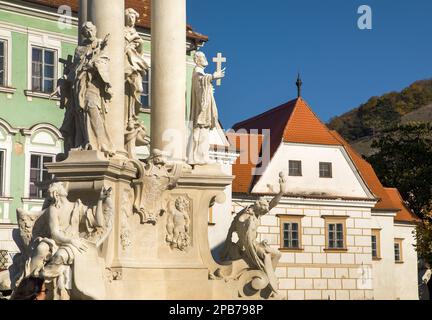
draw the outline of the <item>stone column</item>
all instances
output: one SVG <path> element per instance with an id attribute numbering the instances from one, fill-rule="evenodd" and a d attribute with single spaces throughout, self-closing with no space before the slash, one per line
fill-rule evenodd
<path id="1" fill-rule="evenodd" d="M 107 120 L 107 127 L 115 148 L 120 153 L 126 155 L 124 148 L 124 124 L 125 100 L 124 96 L 125 88 L 124 63 L 124 49 L 125 45 L 124 36 L 124 24 L 125 0 L 88 0 L 88 20 L 92 22 L 97 28 L 98 38 L 104 39 L 107 34 L 110 34 L 107 51 L 110 59 L 110 65 L 109 70 L 113 94 L 113 98 L 108 107 Z"/>
<path id="2" fill-rule="evenodd" d="M 151 143 L 152 149 L 156 148 L 165 152 L 170 160 L 185 162 L 185 139 L 186 132 L 185 127 L 186 101 L 186 0 L 151 0 L 152 16 L 151 36 L 152 44 L 152 65 L 151 104 L 152 108 L 151 119 Z"/>
<path id="3" fill-rule="evenodd" d="M 80 30 L 81 30 L 81 26 L 88 20 L 88 0 L 79 0 L 79 4 L 78 25 L 78 42 L 81 46 L 82 40 L 82 38 Z"/>

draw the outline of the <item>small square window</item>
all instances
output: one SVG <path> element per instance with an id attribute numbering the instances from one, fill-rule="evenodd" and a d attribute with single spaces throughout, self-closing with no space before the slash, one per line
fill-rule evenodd
<path id="1" fill-rule="evenodd" d="M 326 217 L 325 220 L 326 246 L 326 250 L 346 250 L 346 218 L 342 217 Z"/>
<path id="2" fill-rule="evenodd" d="M 319 167 L 319 174 L 320 178 L 332 178 L 332 163 L 324 162 L 320 162 Z"/>
<path id="3" fill-rule="evenodd" d="M 280 230 L 281 228 L 280 241 L 281 249 L 290 250 L 297 250 L 301 249 L 301 222 L 302 216 L 280 216 Z"/>
<path id="4" fill-rule="evenodd" d="M 300 161 L 296 161 L 290 160 L 289 163 L 289 176 L 302 176 L 302 162 Z"/>

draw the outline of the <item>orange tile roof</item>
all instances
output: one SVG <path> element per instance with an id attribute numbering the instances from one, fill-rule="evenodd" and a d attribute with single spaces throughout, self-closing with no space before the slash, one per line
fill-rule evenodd
<path id="1" fill-rule="evenodd" d="M 406 207 L 401 199 L 399 192 L 395 189 L 388 189 L 384 188 L 374 170 L 372 166 L 358 153 L 357 153 L 347 141 L 335 131 L 328 129 L 326 125 L 320 121 L 308 105 L 306 101 L 301 98 L 299 98 L 244 121 L 235 124 L 232 128 L 236 131 L 243 129 L 250 135 L 258 134 L 261 138 L 258 154 L 250 154 L 251 151 L 249 147 L 243 147 L 241 152 L 248 152 L 251 162 L 255 161 L 261 154 L 263 135 L 265 129 L 270 130 L 270 149 L 272 158 L 282 142 L 302 143 L 306 144 L 331 145 L 343 146 L 352 160 L 359 174 L 371 192 L 374 194 L 378 201 L 374 209 L 379 210 L 398 211 L 395 221 L 413 221 L 417 218 Z M 254 164 L 250 163 L 241 163 L 239 158 L 233 168 L 233 173 L 236 177 L 233 184 L 233 192 L 238 193 L 250 193 L 259 178 L 253 175 Z M 241 149 L 239 142 L 239 135 L 234 135 L 236 138 L 234 145 Z"/>
<path id="2" fill-rule="evenodd" d="M 250 192 L 255 177 L 253 172 L 256 167 L 262 147 L 263 140 L 263 136 L 261 135 L 238 134 L 228 133 L 227 137 L 233 147 L 234 146 L 239 151 L 240 155 L 237 159 L 236 163 L 233 166 L 233 174 L 235 177 L 233 181 L 233 191 L 240 193 L 248 193 Z"/>
<path id="3" fill-rule="evenodd" d="M 360 154 L 355 151 L 352 147 L 340 134 L 335 131 L 331 131 L 332 135 L 341 142 L 347 152 L 354 163 L 360 175 L 366 184 L 372 192 L 379 200 L 374 209 L 381 210 L 398 210 L 398 206 L 395 206 L 394 202 L 391 200 L 380 181 L 373 168 Z"/>
<path id="4" fill-rule="evenodd" d="M 137 26 L 146 29 L 151 29 L 151 0 L 126 0 L 125 5 L 126 8 L 134 8 L 140 15 L 139 21 L 137 22 Z M 56 9 L 62 5 L 66 5 L 70 7 L 74 12 L 78 12 L 79 7 L 78 0 L 23 0 L 23 1 L 31 3 Z M 187 36 L 190 40 L 194 40 L 198 42 L 204 42 L 208 41 L 208 37 L 197 32 L 193 30 L 189 24 L 187 27 Z"/>
<path id="5" fill-rule="evenodd" d="M 402 210 L 398 211 L 394 220 L 398 222 L 419 222 L 420 220 L 406 205 L 398 189 L 394 188 L 385 188 L 386 191 L 390 198 L 394 203 L 397 206 Z"/>

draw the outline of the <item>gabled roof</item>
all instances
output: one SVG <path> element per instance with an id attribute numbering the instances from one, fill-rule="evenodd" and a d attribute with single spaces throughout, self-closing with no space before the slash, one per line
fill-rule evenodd
<path id="1" fill-rule="evenodd" d="M 243 128 L 248 134 L 241 134 L 233 135 L 236 147 L 242 149 L 241 153 L 248 152 L 250 161 L 246 163 L 241 163 L 241 156 L 233 167 L 234 178 L 233 187 L 233 193 L 250 193 L 260 177 L 253 176 L 253 171 L 256 167 L 256 160 L 261 156 L 264 137 L 261 133 L 266 129 L 270 130 L 271 159 L 278 149 L 282 142 L 305 144 L 341 146 L 345 149 L 365 184 L 378 200 L 374 210 L 385 211 L 398 211 L 395 221 L 412 222 L 419 220 L 405 205 L 397 189 L 384 188 L 371 165 L 358 153 L 352 147 L 346 140 L 335 131 L 330 130 L 313 112 L 304 99 L 299 98 L 232 126 L 236 132 Z M 260 138 L 260 150 L 251 150 L 249 142 L 246 147 L 240 144 L 240 137 L 248 136 L 253 137 L 256 132 Z"/>
<path id="2" fill-rule="evenodd" d="M 401 195 L 398 190 L 399 189 L 393 188 L 385 188 L 386 191 L 390 198 L 394 203 L 400 210 L 396 215 L 395 219 L 393 219 L 397 222 L 409 222 L 413 223 L 421 221 L 420 220 L 406 205 Z"/>
<path id="3" fill-rule="evenodd" d="M 151 28 L 151 0 L 125 0 L 125 8 L 134 8 L 140 15 L 139 21 L 137 22 L 137 26 L 141 28 L 147 29 Z M 56 9 L 63 5 L 70 6 L 73 12 L 77 13 L 79 8 L 78 0 L 22 0 L 22 1 L 34 4 L 52 8 Z M 204 42 L 208 41 L 208 37 L 197 32 L 189 25 L 187 27 L 187 36 L 190 40 L 194 40 L 198 42 Z M 107 0 L 108 4 L 109 0 Z"/>
<path id="4" fill-rule="evenodd" d="M 366 184 L 373 193 L 379 200 L 375 207 L 376 210 L 382 210 L 397 211 L 399 207 L 395 205 L 388 195 L 375 172 L 373 168 L 360 154 L 355 151 L 352 147 L 340 134 L 335 131 L 331 131 L 331 134 L 342 144 L 355 165 L 360 175 Z"/>

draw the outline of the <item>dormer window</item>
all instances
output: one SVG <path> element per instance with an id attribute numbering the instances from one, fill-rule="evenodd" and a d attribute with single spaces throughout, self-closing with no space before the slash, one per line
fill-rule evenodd
<path id="1" fill-rule="evenodd" d="M 301 161 L 296 161 L 290 160 L 289 163 L 289 176 L 302 176 L 302 165 Z"/>
<path id="2" fill-rule="evenodd" d="M 332 178 L 332 163 L 326 162 L 320 162 L 319 167 L 319 174 L 320 178 Z"/>

